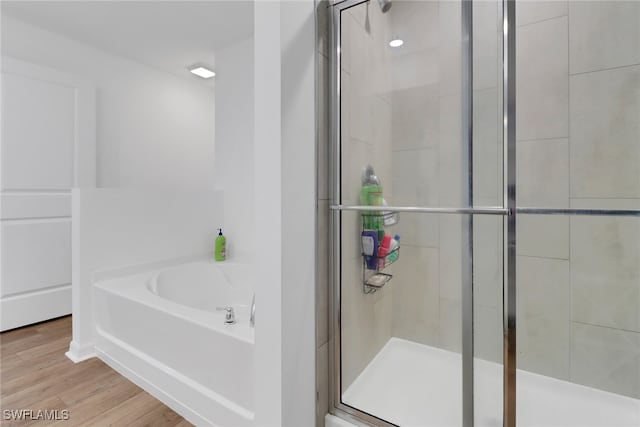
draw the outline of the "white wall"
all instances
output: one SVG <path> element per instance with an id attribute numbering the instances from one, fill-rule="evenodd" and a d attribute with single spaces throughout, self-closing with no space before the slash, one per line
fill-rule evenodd
<path id="1" fill-rule="evenodd" d="M 225 219 L 224 226 L 227 237 L 228 253 L 232 257 L 253 251 L 255 243 L 253 221 L 254 199 L 254 171 L 253 167 L 254 131 L 254 49 L 253 39 L 248 39 L 216 52 L 216 103 L 215 120 L 216 124 L 215 135 L 216 144 L 215 175 L 216 187 L 225 191 Z"/>
<path id="2" fill-rule="evenodd" d="M 282 296 L 283 307 L 282 318 L 283 414 L 282 425 L 291 427 L 315 425 L 315 306 L 315 226 L 316 180 L 315 157 L 316 148 L 315 133 L 315 7 L 313 0 L 294 2 L 284 2 L 281 8 L 282 104 Z"/>
<path id="3" fill-rule="evenodd" d="M 121 269 L 131 272 L 143 265 L 169 263 L 184 259 L 212 255 L 212 245 L 215 235 L 215 225 L 222 220 L 223 210 L 222 193 L 217 191 L 200 191 L 196 192 L 141 189 L 74 189 L 72 195 L 72 240 L 74 244 L 72 249 L 73 323 L 73 339 L 69 355 L 73 360 L 80 360 L 93 354 L 93 323 L 92 286 L 98 272 L 103 275 Z"/>
<path id="4" fill-rule="evenodd" d="M 26 61 L 78 75 L 93 81 L 97 91 L 97 186 L 110 187 L 213 188 L 214 134 L 214 89 L 196 81 L 191 81 L 160 71 L 137 62 L 101 51 L 90 46 L 44 30 L 4 15 L 2 19 L 2 53 Z"/>
<path id="5" fill-rule="evenodd" d="M 312 426 L 315 422 L 315 284 L 314 276 L 315 254 L 315 108 L 314 1 L 255 2 L 255 179 L 256 203 L 255 220 L 256 228 L 268 243 L 256 258 L 256 268 L 266 279 L 256 287 L 256 309 L 258 313 L 256 327 L 256 426 Z"/>
<path id="6" fill-rule="evenodd" d="M 256 257 L 256 270 L 269 279 L 260 286 L 256 286 L 255 366 L 255 424 L 261 426 L 277 426 L 282 424 L 282 329 L 282 248 L 281 231 L 282 227 L 281 204 L 281 125 L 280 102 L 280 4 L 276 2 L 256 2 L 254 10 L 255 62 L 255 146 L 254 154 L 255 202 L 261 209 L 255 213 L 255 230 L 269 230 L 269 248 Z"/>

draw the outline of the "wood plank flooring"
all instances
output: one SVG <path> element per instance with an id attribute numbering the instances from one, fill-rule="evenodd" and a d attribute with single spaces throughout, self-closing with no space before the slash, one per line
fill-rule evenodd
<path id="1" fill-rule="evenodd" d="M 96 358 L 75 364 L 64 355 L 71 339 L 71 316 L 49 321 L 5 332 L 0 335 L 0 420 L 2 426 L 52 425 L 57 426 L 123 426 L 184 427 L 192 425 L 179 415 Z M 57 421 L 29 420 L 4 420 L 4 410 L 17 410 L 21 409 L 40 410 L 69 410 L 69 419 Z"/>

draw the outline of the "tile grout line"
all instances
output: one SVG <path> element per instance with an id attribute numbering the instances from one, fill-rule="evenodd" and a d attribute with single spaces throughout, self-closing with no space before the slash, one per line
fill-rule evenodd
<path id="1" fill-rule="evenodd" d="M 533 25 L 542 23 L 556 19 L 559 19 L 565 17 L 569 18 L 568 10 L 567 13 L 550 17 L 527 23 L 518 25 L 517 26 L 518 30 L 520 28 L 531 26 Z"/>
<path id="2" fill-rule="evenodd" d="M 608 67 L 599 69 L 583 71 L 572 73 L 569 70 L 569 77 L 578 76 L 586 74 L 598 73 L 603 72 L 619 70 L 627 68 L 632 68 L 640 66 L 640 63 L 630 63 L 632 64 L 618 65 L 620 66 Z"/>
<path id="3" fill-rule="evenodd" d="M 640 330 L 636 331 L 636 330 L 629 329 L 610 326 L 593 323 L 586 322 L 574 320 L 570 322 L 573 323 L 586 326 L 595 327 L 606 329 L 614 331 L 624 332 L 628 333 L 637 334 L 640 336 Z"/>
<path id="4" fill-rule="evenodd" d="M 516 254 L 517 257 L 527 258 L 531 258 L 545 260 L 561 261 L 565 261 L 570 262 L 569 258 L 565 258 L 549 257 L 533 255 L 521 254 Z"/>
<path id="5" fill-rule="evenodd" d="M 518 144 L 523 143 L 531 143 L 535 142 L 546 143 L 556 142 L 557 143 L 561 143 L 566 142 L 562 140 L 567 140 L 569 139 L 569 135 L 565 136 L 549 137 L 541 138 L 523 139 L 519 139 L 516 141 Z"/>

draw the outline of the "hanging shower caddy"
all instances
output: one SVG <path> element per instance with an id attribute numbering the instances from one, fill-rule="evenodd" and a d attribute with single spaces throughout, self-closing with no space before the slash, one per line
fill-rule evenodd
<path id="1" fill-rule="evenodd" d="M 366 294 L 374 293 L 383 287 L 392 279 L 393 275 L 383 271 L 399 259 L 399 246 L 385 255 L 367 255 L 361 243 L 361 253 L 362 257 L 363 291 Z M 397 224 L 399 220 L 399 214 L 396 212 L 378 212 L 370 211 L 361 213 L 361 231 L 372 229 L 379 230 L 383 230 L 387 227 Z"/>

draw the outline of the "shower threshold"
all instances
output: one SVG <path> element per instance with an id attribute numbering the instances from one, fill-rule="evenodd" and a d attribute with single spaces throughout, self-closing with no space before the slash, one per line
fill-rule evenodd
<path id="1" fill-rule="evenodd" d="M 395 337 L 390 339 L 343 394 L 343 403 L 403 427 L 458 426 L 462 424 L 461 409 L 461 354 L 401 339 Z M 531 427 L 551 426 L 576 427 L 628 427 L 640 425 L 640 400 L 525 371 L 517 370 L 518 399 L 517 404 L 517 425 Z M 475 358 L 475 425 L 483 427 L 502 427 L 502 365 Z"/>

